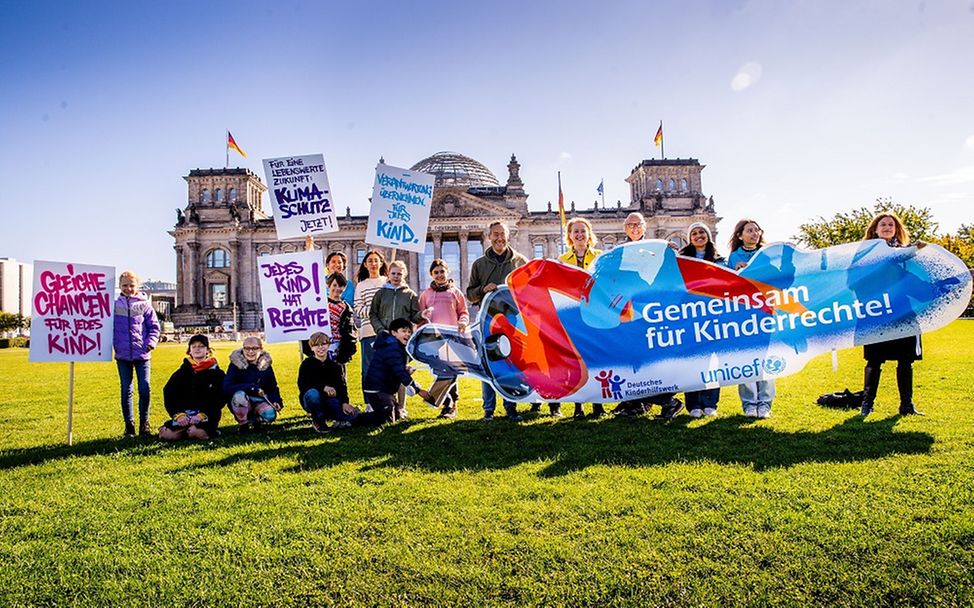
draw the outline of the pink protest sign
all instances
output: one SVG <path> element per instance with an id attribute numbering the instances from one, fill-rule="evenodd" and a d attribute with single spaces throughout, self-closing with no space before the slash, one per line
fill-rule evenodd
<path id="1" fill-rule="evenodd" d="M 115 267 L 41 261 L 34 261 L 34 270 L 29 361 L 38 362 L 110 361 L 112 357 L 112 337 L 113 325 L 112 292 L 115 281 Z"/>

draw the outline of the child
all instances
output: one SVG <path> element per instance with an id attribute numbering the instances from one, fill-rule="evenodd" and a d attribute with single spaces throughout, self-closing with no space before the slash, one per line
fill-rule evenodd
<path id="1" fill-rule="evenodd" d="M 354 325 L 352 307 L 342 298 L 348 284 L 344 275 L 338 271 L 328 276 L 326 282 L 329 292 L 328 301 L 329 305 L 331 336 L 329 350 L 329 356 L 341 367 L 342 379 L 346 380 L 345 367 L 357 350 L 357 332 Z"/>
<path id="2" fill-rule="evenodd" d="M 429 322 L 457 327 L 460 333 L 464 333 L 469 325 L 469 315 L 465 298 L 449 277 L 449 267 L 444 260 L 437 258 L 430 265 L 431 284 L 419 297 L 419 306 L 425 321 L 419 325 Z M 457 402 L 459 397 L 455 375 L 451 377 L 437 377 L 429 392 L 434 396 L 432 406 L 443 408 L 438 417 L 452 419 L 457 416 Z"/>
<path id="3" fill-rule="evenodd" d="M 687 234 L 688 243 L 679 253 L 683 256 L 701 259 L 723 265 L 725 261 L 723 257 L 719 255 L 713 242 L 710 230 L 704 223 L 694 222 L 688 227 Z M 696 418 L 703 416 L 712 417 L 717 416 L 717 407 L 720 396 L 720 387 L 685 393 L 686 407 L 690 416 Z"/>
<path id="4" fill-rule="evenodd" d="M 299 399 L 302 406 L 312 416 L 312 426 L 316 433 L 324 433 L 328 431 L 327 420 L 333 420 L 336 428 L 349 426 L 359 411 L 350 405 L 344 375 L 340 365 L 329 357 L 331 339 L 324 332 L 316 332 L 311 335 L 309 342 L 314 355 L 303 360 L 299 368 L 298 377 Z"/>
<path id="5" fill-rule="evenodd" d="M 412 378 L 407 366 L 407 357 L 405 346 L 412 334 L 412 324 L 408 319 L 397 318 L 390 323 L 389 330 L 380 330 L 374 343 L 374 354 L 363 384 L 363 390 L 372 408 L 356 418 L 356 423 L 364 425 L 376 425 L 388 422 L 395 422 L 399 417 L 399 411 L 402 406 L 397 403 L 397 394 L 400 385 L 415 389 L 425 401 L 432 401 L 430 393 L 419 386 Z"/>
<path id="6" fill-rule="evenodd" d="M 266 422 L 273 422 L 283 406 L 270 354 L 263 350 L 261 340 L 255 337 L 249 337 L 244 340 L 242 348 L 231 353 L 229 368 L 224 380 L 223 388 L 225 396 L 229 398 L 229 407 L 242 431 L 252 424 L 257 427 Z"/>
<path id="7" fill-rule="evenodd" d="M 376 292 L 387 282 L 388 267 L 382 254 L 375 250 L 370 250 L 363 260 L 357 273 L 357 282 L 354 294 L 354 313 L 359 332 L 361 359 L 361 371 L 363 383 L 372 358 L 373 344 L 376 338 L 376 330 L 371 326 L 370 315 L 371 304 Z M 366 398 L 366 404 L 368 410 L 368 403 Z"/>
<path id="8" fill-rule="evenodd" d="M 763 231 L 755 220 L 745 218 L 739 221 L 735 226 L 732 238 L 729 243 L 731 252 L 727 261 L 727 266 L 733 270 L 738 271 L 745 267 L 753 256 L 765 243 L 763 237 Z M 775 393 L 774 380 L 760 380 L 755 382 L 738 384 L 739 395 L 741 399 L 744 415 L 748 417 L 769 418 L 771 414 L 771 408 Z"/>
<path id="9" fill-rule="evenodd" d="M 201 440 L 206 440 L 216 435 L 224 401 L 223 390 L 224 372 L 220 368 L 210 349 L 208 339 L 205 335 L 195 335 L 190 339 L 187 351 L 187 355 L 182 364 L 172 375 L 163 389 L 164 406 L 172 418 L 159 429 L 159 435 L 162 440 L 174 441 L 186 438 Z"/>
<path id="10" fill-rule="evenodd" d="M 120 382 L 121 406 L 125 426 L 124 437 L 135 437 L 133 406 L 133 373 L 137 378 L 139 398 L 139 436 L 150 436 L 154 434 L 149 421 L 150 413 L 150 362 L 151 352 L 157 345 L 160 335 L 160 326 L 155 313 L 146 296 L 139 292 L 140 278 L 132 271 L 123 271 L 119 278 L 120 294 L 114 305 L 114 320 L 113 343 Z"/>

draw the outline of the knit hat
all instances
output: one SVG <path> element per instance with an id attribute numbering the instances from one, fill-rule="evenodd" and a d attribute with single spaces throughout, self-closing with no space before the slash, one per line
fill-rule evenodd
<path id="1" fill-rule="evenodd" d="M 700 222 L 693 222 L 687 229 L 687 241 L 690 242 L 690 233 L 696 228 L 701 228 L 706 232 L 709 242 L 713 242 L 713 238 L 710 230 L 708 226 Z"/>
<path id="2" fill-rule="evenodd" d="M 188 346 L 190 346 L 194 343 L 200 343 L 205 347 L 209 348 L 209 341 L 207 336 L 201 334 L 197 334 L 190 338 Z"/>

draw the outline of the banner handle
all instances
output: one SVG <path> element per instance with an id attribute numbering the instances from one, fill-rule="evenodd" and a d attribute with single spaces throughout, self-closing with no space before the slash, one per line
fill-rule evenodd
<path id="1" fill-rule="evenodd" d="M 832 366 L 833 372 L 836 372 L 838 369 L 838 362 L 837 351 L 834 347 L 831 352 Z"/>
<path id="2" fill-rule="evenodd" d="M 75 362 L 71 361 L 69 364 L 69 376 L 68 399 L 67 439 L 68 446 L 73 446 L 73 410 L 74 388 L 74 370 Z"/>

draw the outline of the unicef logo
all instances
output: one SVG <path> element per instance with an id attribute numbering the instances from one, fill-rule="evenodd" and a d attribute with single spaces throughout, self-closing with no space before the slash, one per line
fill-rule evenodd
<path id="1" fill-rule="evenodd" d="M 786 364 L 785 360 L 781 357 L 777 356 L 768 356 L 763 363 L 763 368 L 766 374 L 776 375 L 781 373 L 785 370 Z"/>

